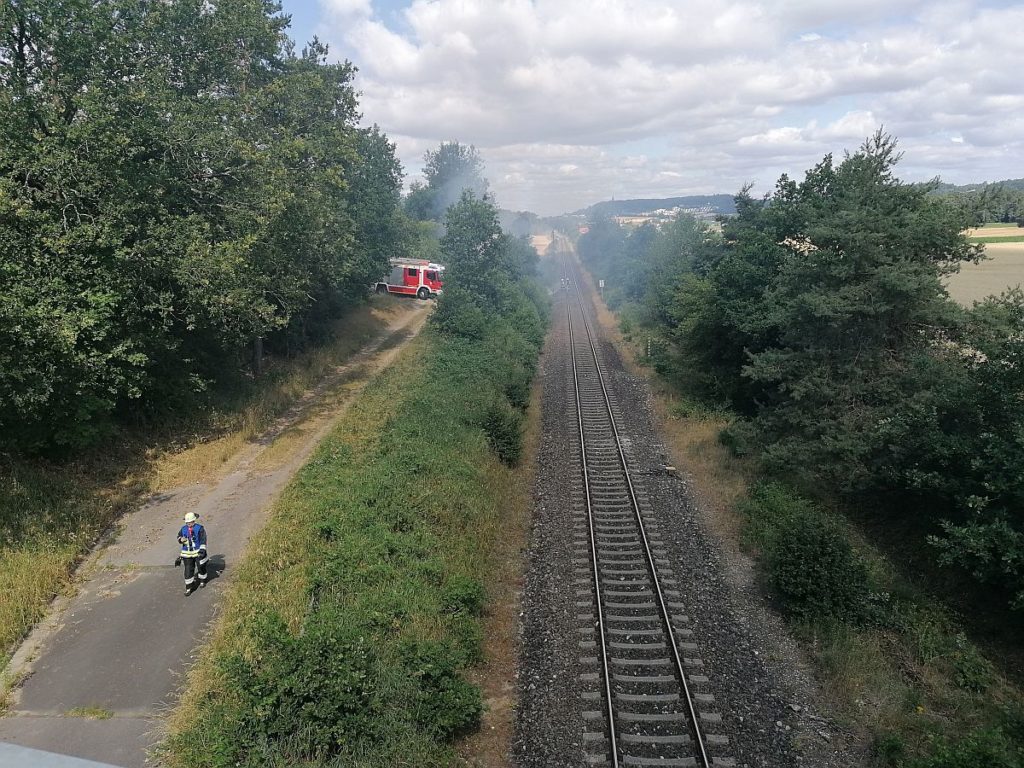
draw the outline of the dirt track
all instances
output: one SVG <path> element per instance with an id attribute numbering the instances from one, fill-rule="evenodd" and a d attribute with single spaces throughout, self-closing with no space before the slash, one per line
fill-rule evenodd
<path id="1" fill-rule="evenodd" d="M 428 315 L 428 303 L 411 301 L 378 337 L 311 391 L 259 438 L 245 445 L 230 463 L 231 471 L 225 476 L 159 493 L 123 519 L 113 543 L 95 552 L 80 569 L 75 596 L 56 600 L 48 618 L 33 632 L 11 660 L 10 670 L 26 681 L 13 694 L 8 715 L 0 721 L 0 741 L 128 767 L 145 765 L 147 751 L 160 737 L 161 720 L 185 680 L 191 660 L 217 610 L 221 589 L 251 536 L 266 520 L 273 501 L 365 383 L 394 360 L 402 346 L 419 331 Z M 209 529 L 212 579 L 209 588 L 184 598 L 181 572 L 173 568 L 175 534 L 186 511 L 196 511 Z M 0 745 L 0 767 L 15 758 Z"/>

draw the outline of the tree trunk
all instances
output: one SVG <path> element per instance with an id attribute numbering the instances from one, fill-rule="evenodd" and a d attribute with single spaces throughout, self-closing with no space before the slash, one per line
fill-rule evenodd
<path id="1" fill-rule="evenodd" d="M 253 344 L 253 350 L 252 369 L 255 377 L 259 378 L 262 374 L 263 370 L 263 340 L 262 336 L 255 336 Z"/>

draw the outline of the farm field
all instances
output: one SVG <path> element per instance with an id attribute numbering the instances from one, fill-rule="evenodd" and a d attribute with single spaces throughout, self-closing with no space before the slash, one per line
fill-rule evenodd
<path id="1" fill-rule="evenodd" d="M 1016 242 L 985 242 L 985 251 L 988 259 L 978 264 L 965 264 L 957 275 L 952 276 L 948 282 L 949 293 L 956 301 L 965 306 L 1024 283 L 1024 240 Z M 1015 226 L 988 227 L 968 230 L 968 237 L 1024 237 L 1024 230 Z"/>

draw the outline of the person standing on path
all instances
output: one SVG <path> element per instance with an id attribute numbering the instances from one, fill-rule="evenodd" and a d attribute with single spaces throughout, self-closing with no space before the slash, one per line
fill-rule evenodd
<path id="1" fill-rule="evenodd" d="M 184 517 L 184 522 L 177 539 L 181 546 L 180 558 L 184 564 L 185 596 L 194 591 L 197 578 L 199 587 L 205 587 L 207 582 L 207 564 L 208 560 L 207 547 L 207 536 L 205 528 L 197 522 L 197 515 L 193 512 L 188 512 Z"/>

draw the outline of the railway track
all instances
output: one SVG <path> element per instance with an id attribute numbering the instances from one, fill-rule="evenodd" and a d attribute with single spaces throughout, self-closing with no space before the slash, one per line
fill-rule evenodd
<path id="1" fill-rule="evenodd" d="M 563 264 L 568 296 L 566 307 L 581 460 L 579 502 L 574 504 L 574 564 L 584 689 L 584 757 L 587 764 L 605 766 L 698 766 L 704 768 L 733 766 L 728 739 L 721 731 L 721 717 L 707 683 L 694 635 L 656 523 L 642 489 L 631 474 L 626 449 L 619 427 L 621 414 L 606 383 L 600 357 L 574 270 L 566 259 Z"/>

